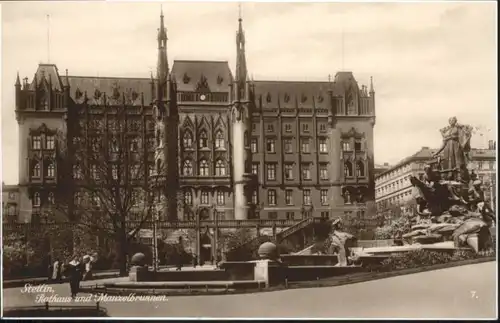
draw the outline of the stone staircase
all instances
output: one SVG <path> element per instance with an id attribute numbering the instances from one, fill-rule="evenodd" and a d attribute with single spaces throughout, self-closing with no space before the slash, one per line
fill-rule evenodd
<path id="1" fill-rule="evenodd" d="M 308 228 L 312 225 L 319 223 L 326 220 L 321 218 L 315 217 L 311 217 L 302 220 L 294 225 L 287 228 L 278 233 L 277 233 L 275 237 L 263 235 L 257 236 L 242 242 L 232 248 L 226 252 L 226 258 L 229 260 L 249 260 L 245 258 L 256 255 L 251 255 L 247 254 L 249 250 L 255 252 L 261 244 L 265 242 L 270 241 L 277 244 L 280 244 L 287 240 L 290 237 L 304 229 Z"/>

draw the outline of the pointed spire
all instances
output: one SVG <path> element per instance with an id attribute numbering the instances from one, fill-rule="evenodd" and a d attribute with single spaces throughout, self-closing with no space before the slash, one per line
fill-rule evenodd
<path id="1" fill-rule="evenodd" d="M 245 42 L 244 33 L 242 25 L 241 8 L 241 4 L 239 4 L 239 17 L 238 19 L 239 25 L 236 37 L 237 51 L 236 66 L 236 70 L 235 81 L 237 84 L 237 92 L 238 96 L 235 98 L 238 99 L 246 97 L 245 90 L 246 92 L 246 87 L 245 83 L 248 77 L 247 74 L 246 58 L 245 51 Z"/>
<path id="2" fill-rule="evenodd" d="M 160 22 L 160 26 L 158 34 L 158 51 L 157 74 L 158 83 L 157 86 L 157 95 L 156 99 L 161 100 L 166 93 L 164 88 L 167 77 L 169 73 L 169 69 L 167 55 L 167 35 L 166 30 L 164 24 L 164 18 L 163 11 L 161 8 Z"/>
<path id="3" fill-rule="evenodd" d="M 20 79 L 19 72 L 17 72 L 16 82 L 15 85 L 20 87 L 21 85 Z"/>

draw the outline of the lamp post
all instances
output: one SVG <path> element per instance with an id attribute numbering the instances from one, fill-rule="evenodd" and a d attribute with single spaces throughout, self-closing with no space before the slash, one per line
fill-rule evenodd
<path id="1" fill-rule="evenodd" d="M 159 217 L 158 216 L 159 212 L 155 211 L 153 217 L 153 237 L 152 235 L 153 241 L 153 271 L 156 272 L 158 271 L 158 253 L 157 234 L 157 222 Z"/>

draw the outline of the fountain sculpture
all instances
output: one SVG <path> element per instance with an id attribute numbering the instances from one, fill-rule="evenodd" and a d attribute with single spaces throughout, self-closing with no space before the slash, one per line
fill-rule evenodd
<path id="1" fill-rule="evenodd" d="M 445 241 L 452 241 L 455 248 L 470 246 L 478 253 L 491 250 L 492 246 L 491 234 L 489 229 L 495 220 L 494 212 L 485 201 L 483 192 L 481 188 L 482 183 L 471 168 L 469 156 L 472 127 L 458 124 L 456 118 L 452 116 L 449 120 L 449 125 L 441 130 L 443 137 L 443 143 L 440 149 L 432 155 L 433 159 L 425 165 L 423 178 L 419 179 L 413 176 L 409 179 L 418 193 L 416 198 L 417 206 L 416 212 L 410 220 L 411 229 L 402 235 L 403 241 L 409 244 L 417 243 L 424 244 L 432 244 Z"/>

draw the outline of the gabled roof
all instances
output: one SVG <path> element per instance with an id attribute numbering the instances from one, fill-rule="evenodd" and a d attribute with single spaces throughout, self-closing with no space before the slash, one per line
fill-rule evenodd
<path id="1" fill-rule="evenodd" d="M 254 81 L 255 95 L 256 99 L 262 96 L 262 103 L 264 108 L 267 106 L 277 106 L 279 99 L 280 106 L 285 107 L 294 108 L 297 101 L 298 107 L 309 108 L 313 108 L 313 101 L 318 106 L 324 105 L 325 107 L 328 103 L 328 91 L 332 84 L 327 82 L 283 81 Z"/>
<path id="2" fill-rule="evenodd" d="M 44 79 L 47 81 L 51 80 L 53 89 L 58 91 L 62 91 L 63 84 L 57 68 L 55 64 L 39 64 L 38 68 L 35 74 L 37 82 L 39 86 Z M 33 91 L 35 87 L 34 78 L 29 87 Z"/>
<path id="3" fill-rule="evenodd" d="M 100 94 L 96 90 L 101 93 L 105 93 L 109 97 L 113 95 L 116 89 L 120 95 L 124 94 L 127 96 L 131 96 L 135 91 L 136 100 L 140 100 L 141 92 L 144 96 L 144 100 L 145 104 L 151 104 L 153 97 L 152 98 L 151 78 L 130 78 L 108 77 L 93 77 L 69 76 L 70 94 L 73 100 L 77 100 L 79 96 L 87 92 L 87 95 L 91 100 L 95 94 Z"/>
<path id="4" fill-rule="evenodd" d="M 199 86 L 207 86 L 211 92 L 230 92 L 230 85 L 233 81 L 233 77 L 227 61 L 207 61 L 185 60 L 174 60 L 172 69 L 172 73 L 175 77 L 177 84 L 177 91 L 195 92 Z"/>

